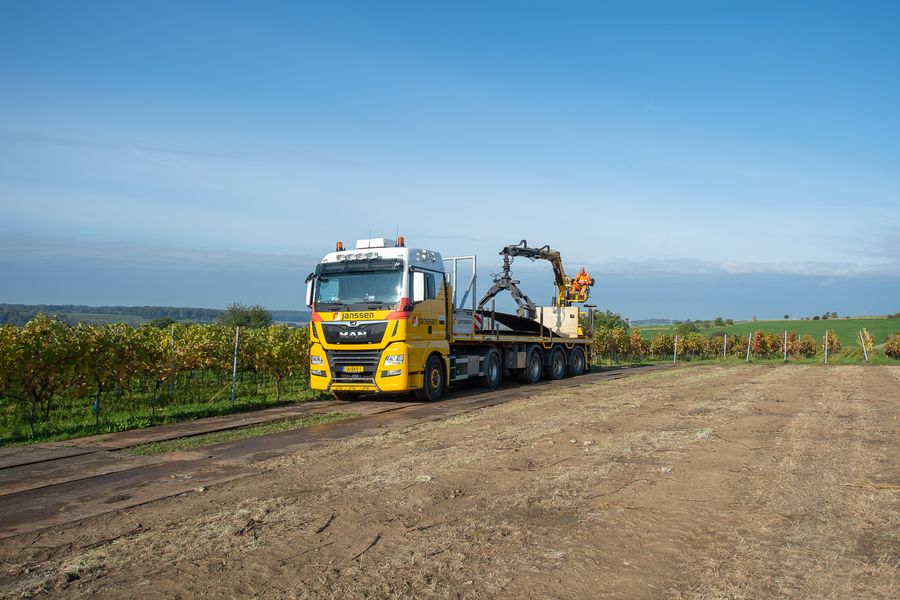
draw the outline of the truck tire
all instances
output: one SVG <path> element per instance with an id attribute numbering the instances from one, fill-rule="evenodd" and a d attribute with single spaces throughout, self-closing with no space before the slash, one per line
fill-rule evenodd
<path id="1" fill-rule="evenodd" d="M 445 382 L 444 368 L 441 359 L 436 355 L 432 355 L 427 359 L 423 375 L 423 387 L 416 391 L 416 396 L 419 401 L 430 402 L 438 400 L 443 394 Z"/>
<path id="2" fill-rule="evenodd" d="M 557 346 L 550 350 L 545 368 L 545 375 L 547 379 L 554 380 L 559 380 L 566 376 L 568 365 L 566 355 L 562 348 Z"/>
<path id="3" fill-rule="evenodd" d="M 358 392 L 342 391 L 331 391 L 336 400 L 343 401 L 356 401 L 363 395 Z"/>
<path id="4" fill-rule="evenodd" d="M 518 379 L 521 383 L 532 384 L 539 382 L 543 374 L 543 353 L 538 346 L 534 345 L 529 348 L 526 358 L 525 367 L 518 373 Z"/>
<path id="5" fill-rule="evenodd" d="M 499 352 L 495 350 L 491 350 L 484 356 L 484 376 L 479 377 L 478 382 L 480 386 L 490 389 L 495 389 L 500 384 L 502 377 L 502 369 Z"/>
<path id="6" fill-rule="evenodd" d="M 587 371 L 586 356 L 583 347 L 575 347 L 570 351 L 568 359 L 568 372 L 570 376 L 577 376 L 581 375 Z"/>

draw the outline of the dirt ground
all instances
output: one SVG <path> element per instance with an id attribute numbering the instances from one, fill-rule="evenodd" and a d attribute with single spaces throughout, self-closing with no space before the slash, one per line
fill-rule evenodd
<path id="1" fill-rule="evenodd" d="M 312 451 L 270 460 L 259 475 L 0 542 L 0 594 L 9 597 L 44 595 L 56 597 L 518 598 L 896 598 L 900 561 L 900 367 L 746 366 L 687 367 L 557 390 L 438 421 L 342 441 Z"/>

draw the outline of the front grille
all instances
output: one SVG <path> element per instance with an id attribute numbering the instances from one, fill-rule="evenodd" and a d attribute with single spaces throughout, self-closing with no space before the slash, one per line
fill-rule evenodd
<path id="1" fill-rule="evenodd" d="M 339 351 L 325 351 L 334 381 L 339 382 L 370 382 L 374 381 L 376 371 L 380 362 L 381 350 L 365 351 Z M 361 372 L 346 373 L 342 370 L 346 366 L 363 367 Z"/>
<path id="2" fill-rule="evenodd" d="M 374 344 L 382 342 L 387 326 L 387 321 L 376 321 L 372 322 L 339 322 L 323 323 L 322 328 L 326 342 L 330 344 Z"/>

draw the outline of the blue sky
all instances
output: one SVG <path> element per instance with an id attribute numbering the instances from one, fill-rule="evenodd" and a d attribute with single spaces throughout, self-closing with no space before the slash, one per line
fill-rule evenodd
<path id="1" fill-rule="evenodd" d="M 595 301 L 633 318 L 822 314 L 874 314 L 900 310 L 900 48 L 896 30 L 900 9 L 896 3 L 618 3 L 430 3 L 34 2 L 0 4 L 0 302 L 223 306 L 233 301 L 302 309 L 302 281 L 317 257 L 341 240 L 401 232 L 412 242 L 452 255 L 478 253 L 487 275 L 500 247 L 523 238 L 559 248 L 572 269 L 585 263 L 599 281 Z M 545 265 L 517 265 L 536 299 L 549 295 Z"/>

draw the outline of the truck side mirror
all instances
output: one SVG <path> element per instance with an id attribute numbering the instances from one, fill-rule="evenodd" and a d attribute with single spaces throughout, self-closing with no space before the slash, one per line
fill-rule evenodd
<path id="1" fill-rule="evenodd" d="M 314 277 L 311 273 L 306 280 L 306 307 L 312 307 L 313 301 Z"/>
<path id="2" fill-rule="evenodd" d="M 413 285 L 412 302 L 417 303 L 426 300 L 426 286 L 425 273 L 415 271 L 417 272 L 413 272 Z"/>

